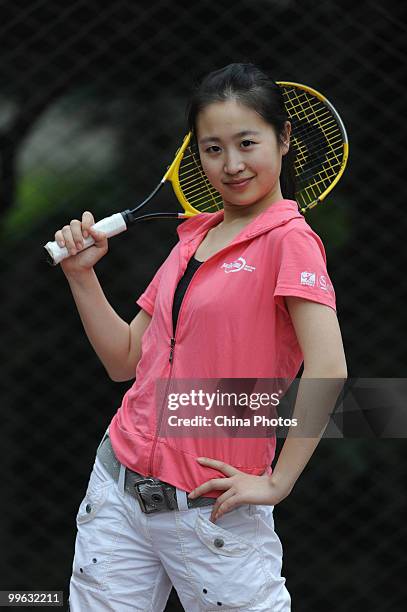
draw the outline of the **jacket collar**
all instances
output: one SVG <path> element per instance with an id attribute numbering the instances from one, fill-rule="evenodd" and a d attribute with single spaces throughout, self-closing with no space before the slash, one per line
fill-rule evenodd
<path id="1" fill-rule="evenodd" d="M 250 222 L 235 238 L 232 243 L 239 242 L 267 232 L 276 227 L 282 225 L 295 218 L 303 218 L 303 216 L 299 211 L 297 202 L 292 200 L 283 199 L 274 203 L 267 209 Z M 221 210 L 214 213 L 200 213 L 184 222 L 176 229 L 181 242 L 189 242 L 205 234 L 212 228 L 219 224 L 223 219 L 225 211 Z"/>

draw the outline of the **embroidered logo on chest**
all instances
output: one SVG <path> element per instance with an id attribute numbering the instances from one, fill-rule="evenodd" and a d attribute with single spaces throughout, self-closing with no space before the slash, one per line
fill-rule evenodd
<path id="1" fill-rule="evenodd" d="M 223 263 L 221 267 L 224 271 L 226 273 L 234 272 L 238 272 L 242 270 L 252 272 L 256 269 L 254 266 L 248 265 L 247 266 L 246 261 L 243 257 L 239 257 L 238 259 L 230 263 Z"/>

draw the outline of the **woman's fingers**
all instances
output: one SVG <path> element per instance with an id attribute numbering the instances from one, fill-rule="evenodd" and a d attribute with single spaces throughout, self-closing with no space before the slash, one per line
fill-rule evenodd
<path id="1" fill-rule="evenodd" d="M 72 233 L 71 225 L 65 225 L 62 229 L 62 235 L 64 243 L 64 245 L 67 249 L 68 250 L 70 255 L 75 255 L 77 251 Z"/>
<path id="2" fill-rule="evenodd" d="M 106 242 L 107 242 L 107 238 L 105 233 L 94 229 L 91 227 L 89 227 L 89 233 L 93 238 L 95 242 L 95 245 L 99 247 L 104 247 Z"/>
<path id="3" fill-rule="evenodd" d="M 85 238 L 89 236 L 89 230 L 91 227 L 95 222 L 94 218 L 91 212 L 89 211 L 85 211 L 82 215 L 82 229 L 83 237 Z"/>
<path id="4" fill-rule="evenodd" d="M 66 225 L 55 233 L 55 239 L 60 247 L 66 247 L 70 256 L 78 255 L 78 253 L 86 250 L 84 240 L 90 236 L 93 238 L 97 250 L 91 249 L 84 259 L 82 258 L 79 263 L 83 268 L 90 264 L 93 265 L 108 251 L 108 242 L 106 234 L 93 228 L 95 221 L 91 212 L 85 211 L 82 215 L 82 220 L 74 219 L 70 221 L 69 225 Z"/>
<path id="5" fill-rule="evenodd" d="M 95 223 L 94 217 L 91 212 L 85 211 L 82 216 L 82 229 L 83 237 L 85 238 L 90 235 L 93 237 L 97 246 L 102 246 L 107 239 L 105 233 L 97 230 L 92 227 Z"/>
<path id="6" fill-rule="evenodd" d="M 82 224 L 79 220 L 75 219 L 70 222 L 70 225 L 73 243 L 77 250 L 80 250 L 83 246 Z"/>
<path id="7" fill-rule="evenodd" d="M 213 490 L 225 490 L 230 489 L 231 483 L 229 478 L 221 478 L 217 479 L 215 478 L 207 481 L 201 485 L 200 485 L 188 494 L 188 497 L 192 499 L 197 497 L 202 496 L 206 493 Z"/>
<path id="8" fill-rule="evenodd" d="M 61 248 L 65 246 L 64 239 L 63 240 L 62 230 L 58 230 L 55 234 L 55 240 L 57 243 Z"/>
<path id="9" fill-rule="evenodd" d="M 74 255 L 84 247 L 84 239 L 91 235 L 95 241 L 104 241 L 105 235 L 101 232 L 93 231 L 91 228 L 95 222 L 92 212 L 86 211 L 82 214 L 82 221 L 75 219 L 70 221 L 69 225 L 66 225 L 55 233 L 55 240 L 60 247 L 66 247 L 71 255 Z"/>
<path id="10" fill-rule="evenodd" d="M 230 504 L 229 500 L 233 497 L 236 497 L 236 493 L 231 490 L 228 490 L 217 498 L 212 509 L 210 520 L 214 522 L 224 514 L 229 511 L 233 509 L 231 506 L 228 510 L 228 507 Z M 226 505 L 225 502 L 229 502 Z"/>

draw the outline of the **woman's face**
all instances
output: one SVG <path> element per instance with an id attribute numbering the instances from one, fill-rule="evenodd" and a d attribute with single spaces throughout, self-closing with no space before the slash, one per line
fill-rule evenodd
<path id="1" fill-rule="evenodd" d="M 281 145 L 272 126 L 253 110 L 233 99 L 223 102 L 211 103 L 201 111 L 197 119 L 197 138 L 202 166 L 213 187 L 222 195 L 225 207 L 244 207 L 256 205 L 259 210 L 265 209 L 274 202 L 282 198 L 279 180 L 282 155 L 288 151 L 289 145 L 290 123 L 286 123 L 285 144 Z"/>

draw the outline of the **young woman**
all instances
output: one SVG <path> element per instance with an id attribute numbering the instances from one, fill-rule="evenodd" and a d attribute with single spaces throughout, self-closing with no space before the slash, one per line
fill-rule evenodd
<path id="1" fill-rule="evenodd" d="M 168 391 L 177 379 L 294 378 L 304 361 L 303 378 L 346 378 L 346 365 L 335 307 L 335 295 L 327 272 L 323 244 L 299 213 L 294 194 L 289 123 L 279 87 L 253 64 L 232 64 L 205 77 L 190 101 L 188 121 L 198 145 L 201 161 L 208 179 L 223 197 L 224 211 L 200 215 L 181 224 L 178 229 L 180 239 L 137 303 L 142 308 L 130 324 L 122 320 L 107 302 L 93 268 L 108 249 L 106 236 L 92 229 L 94 219 L 90 211 L 55 233 L 55 239 L 70 250 L 71 257 L 61 263 L 89 339 L 113 381 L 134 380 L 98 449 L 88 488 L 77 515 L 78 530 L 70 589 L 70 608 L 73 612 L 138 610 L 163 611 L 173 584 L 186 612 L 225 610 L 288 612 L 292 606 L 282 573 L 282 548 L 273 526 L 273 507 L 287 497 L 316 447 L 319 438 L 287 437 L 273 472 L 270 467 L 275 453 L 275 437 L 230 438 L 163 435 L 164 405 L 156 401 L 156 383 L 159 378 L 168 381 Z M 96 245 L 82 252 L 83 238 L 91 233 Z"/>

